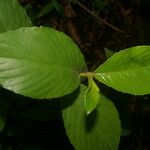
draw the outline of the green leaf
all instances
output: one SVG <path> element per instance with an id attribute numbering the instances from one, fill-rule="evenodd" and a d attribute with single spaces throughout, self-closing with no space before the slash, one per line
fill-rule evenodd
<path id="1" fill-rule="evenodd" d="M 5 94 L 1 88 L 0 89 L 0 132 L 3 130 L 6 124 L 7 114 L 9 105 L 8 100 L 7 100 L 5 95 L 3 94 Z"/>
<path id="2" fill-rule="evenodd" d="M 150 94 L 150 46 L 136 46 L 138 47 L 134 47 L 126 49 L 115 54 L 97 69 L 96 69 L 94 77 L 99 80 L 101 82 L 119 91 L 131 94 L 139 95 Z"/>
<path id="3" fill-rule="evenodd" d="M 115 52 L 107 48 L 105 48 L 106 57 L 108 58 L 112 57 L 115 53 Z"/>
<path id="4" fill-rule="evenodd" d="M 51 0 L 50 2 L 45 5 L 40 11 L 38 15 L 38 17 L 41 17 L 49 13 L 50 12 L 54 9 L 54 6 Z"/>
<path id="5" fill-rule="evenodd" d="M 4 129 L 6 122 L 6 117 L 0 114 L 0 132 Z"/>
<path id="6" fill-rule="evenodd" d="M 69 37 L 64 34 L 53 29 L 41 27 L 21 28 L 21 29 L 0 34 L 0 83 L 4 88 L 29 97 L 41 99 L 46 98 L 51 98 L 60 97 L 67 94 L 71 93 L 73 91 L 79 86 L 80 82 L 79 72 L 86 68 L 83 56 L 78 48 Z"/>
<path id="7" fill-rule="evenodd" d="M 52 0 L 44 6 L 40 11 L 38 15 L 38 17 L 41 17 L 49 13 L 54 9 L 59 13 L 62 14 L 63 10 L 62 5 L 56 0 Z"/>
<path id="8" fill-rule="evenodd" d="M 63 12 L 63 8 L 61 4 L 56 0 L 52 0 L 53 5 L 57 12 L 61 14 Z"/>
<path id="9" fill-rule="evenodd" d="M 86 111 L 87 115 L 89 115 L 96 107 L 99 103 L 100 99 L 99 89 L 98 87 L 92 78 L 89 78 L 89 84 L 88 88 L 85 92 L 84 99 Z"/>
<path id="10" fill-rule="evenodd" d="M 120 122 L 117 111 L 115 107 L 112 103 L 112 102 L 102 95 L 101 96 L 101 102 L 97 107 L 94 112 L 87 116 L 84 107 L 84 93 L 87 89 L 88 88 L 82 85 L 79 92 L 79 95 L 77 96 L 78 93 L 74 93 L 74 95 L 70 95 L 66 97 L 65 97 L 64 101 L 61 101 L 63 109 L 62 111 L 63 115 L 64 125 L 66 129 L 67 134 L 72 144 L 75 148 L 77 150 L 117 150 L 119 142 L 120 136 L 121 131 Z M 67 103 L 71 103 L 72 101 L 72 103 L 69 107 Z"/>
<path id="11" fill-rule="evenodd" d="M 122 136 L 129 136 L 131 134 L 131 130 L 124 128 L 122 128 L 121 135 Z"/>
<path id="12" fill-rule="evenodd" d="M 109 8 L 106 7 L 111 3 L 107 0 L 94 0 L 94 3 L 97 10 L 98 8 L 98 11 L 105 11 Z"/>
<path id="13" fill-rule="evenodd" d="M 0 0 L 0 32 L 5 32 L 7 31 L 16 29 L 27 26 L 32 26 L 31 20 L 30 19 L 27 15 L 25 11 L 20 5 L 17 0 Z"/>

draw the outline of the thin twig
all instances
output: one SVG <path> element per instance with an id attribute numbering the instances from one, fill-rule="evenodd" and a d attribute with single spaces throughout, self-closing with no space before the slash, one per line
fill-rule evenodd
<path id="1" fill-rule="evenodd" d="M 109 23 L 103 19 L 99 17 L 91 11 L 77 0 L 76 1 L 76 3 L 82 8 L 95 18 L 99 21 L 105 24 L 109 27 L 116 31 L 120 32 L 121 33 L 126 33 L 122 30 L 121 30 L 118 28 Z"/>

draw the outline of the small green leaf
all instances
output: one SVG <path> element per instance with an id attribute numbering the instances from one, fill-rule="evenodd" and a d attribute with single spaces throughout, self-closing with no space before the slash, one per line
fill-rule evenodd
<path id="1" fill-rule="evenodd" d="M 1 115 L 0 116 L 0 133 L 2 131 L 5 126 L 6 121 L 4 117 Z"/>
<path id="2" fill-rule="evenodd" d="M 6 124 L 7 115 L 9 104 L 5 96 L 6 95 L 2 95 L 4 94 L 1 89 L 1 86 L 0 88 L 0 132 L 3 130 Z"/>
<path id="3" fill-rule="evenodd" d="M 54 8 L 52 1 L 51 1 L 45 5 L 40 11 L 38 15 L 38 17 L 41 17 L 47 14 L 53 10 Z"/>
<path id="4" fill-rule="evenodd" d="M 121 136 L 129 136 L 131 134 L 131 130 L 124 128 L 122 128 L 121 132 Z"/>
<path id="5" fill-rule="evenodd" d="M 38 15 L 38 17 L 41 17 L 49 13 L 54 9 L 59 13 L 61 14 L 63 11 L 62 5 L 56 0 L 52 0 L 44 6 L 40 11 Z"/>
<path id="6" fill-rule="evenodd" d="M 106 12 L 106 6 L 108 6 L 110 4 L 108 0 L 94 0 L 95 7 L 96 7 L 98 11 L 104 11 L 105 10 Z"/>
<path id="7" fill-rule="evenodd" d="M 5 32 L 7 31 L 16 29 L 27 26 L 32 26 L 31 20 L 30 19 L 27 15 L 25 11 L 20 5 L 17 0 L 0 0 L 0 32 Z"/>
<path id="8" fill-rule="evenodd" d="M 115 53 L 115 52 L 107 48 L 105 48 L 106 57 L 108 58 L 112 57 Z"/>
<path id="9" fill-rule="evenodd" d="M 79 86 L 80 82 L 79 72 L 85 69 L 86 65 L 83 56 L 78 48 L 70 38 L 63 33 L 57 31 L 53 29 L 41 27 L 28 27 L 0 34 L 0 84 L 5 88 L 20 94 L 34 98 L 41 99 L 48 98 L 46 99 L 60 97 L 67 94 L 71 93 L 73 91 Z"/>
<path id="10" fill-rule="evenodd" d="M 112 103 L 112 102 L 102 95 L 101 96 L 101 102 L 91 114 L 87 116 L 84 107 L 84 96 L 85 92 L 88 88 L 82 85 L 81 85 L 80 89 L 74 93 L 69 95 L 69 96 L 64 97 L 64 101 L 62 100 L 61 102 L 63 110 L 62 111 L 65 129 L 68 136 L 72 145 L 73 145 L 76 150 L 117 150 L 118 148 L 121 131 L 120 121 L 119 118 L 118 113 L 115 107 Z"/>
<path id="11" fill-rule="evenodd" d="M 100 100 L 99 88 L 98 87 L 92 78 L 89 78 L 89 84 L 88 88 L 85 93 L 84 98 L 85 106 L 87 114 L 88 115 L 95 109 L 98 104 Z"/>
<path id="12" fill-rule="evenodd" d="M 56 10 L 58 13 L 62 13 L 63 11 L 62 5 L 56 0 L 52 0 L 53 5 Z"/>
<path id="13" fill-rule="evenodd" d="M 136 46 L 138 47 L 134 47 L 126 49 L 115 54 L 110 58 L 95 71 L 95 78 L 101 82 L 119 91 L 131 94 L 138 95 L 150 94 L 150 46 Z"/>

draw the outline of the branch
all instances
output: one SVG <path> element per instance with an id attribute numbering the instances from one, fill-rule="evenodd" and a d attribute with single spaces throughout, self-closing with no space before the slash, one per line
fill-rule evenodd
<path id="1" fill-rule="evenodd" d="M 87 12 L 92 16 L 98 20 L 99 21 L 105 24 L 109 27 L 116 31 L 120 32 L 121 33 L 126 33 L 122 30 L 121 30 L 118 28 L 109 23 L 103 19 L 99 17 L 91 11 L 77 0 L 76 1 L 76 3 Z"/>

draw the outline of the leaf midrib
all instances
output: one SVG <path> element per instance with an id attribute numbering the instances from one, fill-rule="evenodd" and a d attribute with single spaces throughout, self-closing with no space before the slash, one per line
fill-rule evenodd
<path id="1" fill-rule="evenodd" d="M 114 74 L 115 72 L 115 74 L 119 73 L 130 72 L 132 70 L 132 71 L 136 71 L 146 69 L 148 69 L 146 68 L 150 69 L 150 66 L 149 65 L 145 65 L 147 66 L 143 66 L 141 69 L 140 67 L 135 69 L 126 69 L 117 71 L 113 71 L 103 72 L 98 71 L 100 72 L 94 72 L 95 75 L 99 75 L 108 74 Z"/>

